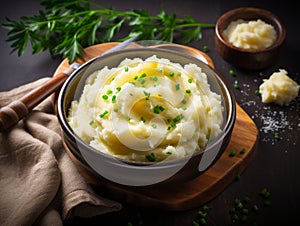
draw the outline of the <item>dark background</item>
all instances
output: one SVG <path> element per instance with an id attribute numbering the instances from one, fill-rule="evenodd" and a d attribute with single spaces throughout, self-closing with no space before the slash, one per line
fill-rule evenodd
<path id="1" fill-rule="evenodd" d="M 281 18 L 287 29 L 287 35 L 284 48 L 277 62 L 267 69 L 253 72 L 238 70 L 221 58 L 216 51 L 213 37 L 215 29 L 204 29 L 202 40 L 189 43 L 188 45 L 202 50 L 203 46 L 207 45 L 209 49 L 207 53 L 214 62 L 216 70 L 222 74 L 231 86 L 238 102 L 254 121 L 259 129 L 258 149 L 253 160 L 241 176 L 240 180 L 232 182 L 225 190 L 207 204 L 210 208 L 206 217 L 207 225 L 231 225 L 231 216 L 228 210 L 234 206 L 234 200 L 249 197 L 252 205 L 257 204 L 260 209 L 256 212 L 249 211 L 247 222 L 242 225 L 291 225 L 299 221 L 297 211 L 300 198 L 300 140 L 300 100 L 299 95 L 289 107 L 263 104 L 255 92 L 264 79 L 268 78 L 272 73 L 281 69 L 287 70 L 290 77 L 300 84 L 300 59 L 299 28 L 300 14 L 296 7 L 287 1 L 224 1 L 220 0 L 196 1 L 189 0 L 181 1 L 154 0 L 148 1 L 120 1 L 114 0 L 106 1 L 94 0 L 104 6 L 111 6 L 117 10 L 124 11 L 135 9 L 143 9 L 154 15 L 158 13 L 163 8 L 169 13 L 176 13 L 178 17 L 190 16 L 202 23 L 216 23 L 217 19 L 225 12 L 233 8 L 244 6 L 260 7 L 272 11 Z M 0 32 L 1 68 L 0 73 L 0 91 L 5 91 L 33 81 L 39 78 L 52 76 L 56 68 L 62 60 L 58 57 L 53 59 L 48 52 L 32 55 L 30 49 L 22 56 L 18 57 L 16 53 L 11 54 L 10 43 L 6 42 L 7 31 L 1 27 Z M 124 202 L 122 211 L 88 219 L 81 219 L 69 220 L 65 225 L 72 225 L 76 222 L 85 225 L 126 225 L 131 222 L 135 225 L 192 225 L 193 220 L 197 219 L 197 212 L 201 207 L 187 211 L 177 212 L 164 212 L 151 209 L 145 209 L 128 205 Z M 21 16 L 31 16 L 37 14 L 39 9 L 43 9 L 40 5 L 40 1 L 32 0 L 21 1 L 15 0 L 3 2 L 0 8 L 0 17 L 1 23 L 5 22 L 5 16 L 16 21 Z M 258 194 L 264 187 L 272 194 L 268 201 L 272 201 L 270 206 L 263 206 L 264 199 Z M 229 69 L 235 70 L 236 76 L 229 75 Z M 237 81 L 240 89 L 234 89 L 233 84 Z M 274 139 L 274 133 L 279 133 L 280 140 Z"/>

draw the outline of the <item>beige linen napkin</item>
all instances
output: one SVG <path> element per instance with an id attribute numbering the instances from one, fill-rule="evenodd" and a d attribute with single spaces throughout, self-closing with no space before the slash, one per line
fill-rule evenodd
<path id="1" fill-rule="evenodd" d="M 64 149 L 61 138 L 61 134 L 59 124 L 57 118 L 54 114 L 52 99 L 49 97 L 32 111 L 29 116 L 19 122 L 16 126 L 0 135 L 0 225 L 4 226 L 23 225 L 62 225 L 64 220 L 76 216 L 86 217 L 121 210 L 121 205 L 114 201 L 101 197 L 94 193 L 78 172 L 73 163 Z M 0 107 L 4 106 L 28 92 L 32 89 L 47 81 L 50 78 L 44 78 L 37 81 L 6 92 L 0 92 Z"/>

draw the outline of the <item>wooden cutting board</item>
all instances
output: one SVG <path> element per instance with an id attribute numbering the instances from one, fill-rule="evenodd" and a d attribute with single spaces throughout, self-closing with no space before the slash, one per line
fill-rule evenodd
<path id="1" fill-rule="evenodd" d="M 187 210 L 198 207 L 214 198 L 219 194 L 243 172 L 250 163 L 254 156 L 256 150 L 258 134 L 258 130 L 254 122 L 240 106 L 236 103 L 237 111 L 236 120 L 230 141 L 225 151 L 218 161 L 203 174 L 192 180 L 181 183 L 177 186 L 174 185 L 149 188 L 145 187 L 130 187 L 95 178 L 92 172 L 85 168 L 79 160 L 66 148 L 69 155 L 77 167 L 79 171 L 87 181 L 94 188 L 96 192 L 103 194 L 112 199 L 138 206 L 148 207 L 171 211 Z M 193 48 L 185 46 L 172 44 L 164 44 L 155 47 L 158 48 L 171 48 L 180 51 L 187 51 L 191 54 L 200 59 L 212 67 L 214 67 L 213 62 L 207 54 Z M 95 57 L 119 43 L 106 43 L 89 47 L 85 49 L 86 53 L 83 59 L 77 61 L 81 63 Z M 57 68 L 56 73 L 61 72 L 70 66 L 65 58 Z M 236 156 L 231 156 L 232 150 L 236 150 Z M 245 153 L 240 151 L 245 149 Z"/>

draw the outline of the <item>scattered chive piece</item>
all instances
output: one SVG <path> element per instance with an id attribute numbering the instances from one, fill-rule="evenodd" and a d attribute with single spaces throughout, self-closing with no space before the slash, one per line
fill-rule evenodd
<path id="1" fill-rule="evenodd" d="M 235 75 L 235 71 L 231 69 L 230 68 L 229 73 L 232 77 L 233 76 Z"/>
<path id="2" fill-rule="evenodd" d="M 237 181 L 239 181 L 241 177 L 241 176 L 242 175 L 238 174 L 235 179 Z"/>
<path id="3" fill-rule="evenodd" d="M 172 155 L 172 152 L 166 152 L 167 155 Z"/>
<path id="4" fill-rule="evenodd" d="M 243 147 L 240 152 L 240 154 L 244 154 L 246 151 L 245 147 L 244 149 Z"/>
<path id="5" fill-rule="evenodd" d="M 179 90 L 180 88 L 180 84 L 176 84 L 176 90 Z"/>
<path id="6" fill-rule="evenodd" d="M 230 157 L 234 157 L 236 154 L 236 150 L 232 150 L 230 154 L 229 155 Z"/>
<path id="7" fill-rule="evenodd" d="M 199 224 L 195 221 L 193 221 L 192 224 L 192 226 L 199 226 Z"/>
<path id="8" fill-rule="evenodd" d="M 118 112 L 118 109 L 116 108 L 115 107 L 114 112 Z"/>
<path id="9" fill-rule="evenodd" d="M 139 78 L 140 79 L 146 77 L 147 75 L 148 74 L 144 73 L 140 75 Z"/>
<path id="10" fill-rule="evenodd" d="M 206 45 L 203 46 L 203 51 L 206 52 L 209 50 L 208 46 Z"/>
<path id="11" fill-rule="evenodd" d="M 125 72 L 128 72 L 128 67 L 126 65 L 125 70 Z"/>
<path id="12" fill-rule="evenodd" d="M 102 97 L 105 101 L 106 99 L 107 101 L 108 97 L 107 95 L 103 95 Z"/>
<path id="13" fill-rule="evenodd" d="M 244 200 L 245 203 L 249 203 L 250 201 L 250 199 L 247 195 Z"/>
<path id="14" fill-rule="evenodd" d="M 234 88 L 236 89 L 240 88 L 239 87 L 238 83 L 234 83 Z"/>
<path id="15" fill-rule="evenodd" d="M 102 114 L 99 115 L 101 119 L 102 118 L 105 117 L 106 114 L 107 116 L 108 112 L 106 109 Z"/>
<path id="16" fill-rule="evenodd" d="M 201 208 L 204 210 L 208 210 L 209 208 L 209 206 L 207 205 L 205 205 Z"/>
<path id="17" fill-rule="evenodd" d="M 145 91 L 144 92 L 145 97 L 146 95 L 146 100 L 149 100 L 150 98 L 150 93 L 149 93 Z"/>
<path id="18" fill-rule="evenodd" d="M 130 121 L 131 118 L 128 116 L 126 116 L 126 120 L 129 121 Z"/>
<path id="19" fill-rule="evenodd" d="M 169 76 L 172 77 L 174 76 L 174 72 L 169 72 Z"/>
<path id="20" fill-rule="evenodd" d="M 153 129 L 157 128 L 157 125 L 155 124 L 150 125 L 153 127 L 151 128 L 155 128 Z"/>
<path id="21" fill-rule="evenodd" d="M 260 94 L 259 90 L 255 90 L 255 94 L 257 95 L 261 95 Z"/>
<path id="22" fill-rule="evenodd" d="M 256 205 L 255 204 L 252 208 L 253 211 L 257 212 L 259 209 L 260 208 Z"/>
<path id="23" fill-rule="evenodd" d="M 89 125 L 93 125 L 94 124 L 94 120 L 91 120 L 89 123 Z"/>
<path id="24" fill-rule="evenodd" d="M 113 93 L 113 91 L 111 90 L 107 90 L 106 94 L 109 95 Z"/>
<path id="25" fill-rule="evenodd" d="M 146 159 L 150 162 L 155 162 L 156 160 L 155 154 L 153 153 L 149 153 L 151 154 L 146 155 Z"/>
<path id="26" fill-rule="evenodd" d="M 134 78 L 134 80 L 137 80 L 138 78 L 137 74 Z"/>
<path id="27" fill-rule="evenodd" d="M 117 92 L 120 92 L 121 91 L 121 87 L 116 87 Z"/>
<path id="28" fill-rule="evenodd" d="M 182 100 L 181 102 L 182 104 L 186 104 L 187 101 L 186 100 Z"/>
<path id="29" fill-rule="evenodd" d="M 189 90 L 186 90 L 186 93 L 189 94 L 191 93 L 191 90 L 187 89 Z"/>
<path id="30" fill-rule="evenodd" d="M 276 140 L 280 138 L 278 133 L 275 133 L 274 135 L 274 139 L 276 139 Z"/>
<path id="31" fill-rule="evenodd" d="M 193 81 L 190 77 L 188 80 L 189 83 L 192 83 Z"/>
<path id="32" fill-rule="evenodd" d="M 159 114 L 161 112 L 165 110 L 164 107 L 160 106 L 161 105 L 156 105 L 153 110 L 155 114 Z"/>
<path id="33" fill-rule="evenodd" d="M 200 222 L 202 225 L 206 224 L 206 219 L 205 218 L 201 218 L 200 221 Z"/>
<path id="34" fill-rule="evenodd" d="M 141 122 L 142 120 L 145 124 L 146 121 L 146 118 L 143 116 L 141 116 Z"/>
<path id="35" fill-rule="evenodd" d="M 113 95 L 112 98 L 112 103 L 116 103 L 116 95 Z"/>

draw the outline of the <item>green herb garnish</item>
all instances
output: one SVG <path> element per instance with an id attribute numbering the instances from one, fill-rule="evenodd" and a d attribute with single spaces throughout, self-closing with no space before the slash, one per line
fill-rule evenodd
<path id="1" fill-rule="evenodd" d="M 173 42 L 175 33 L 182 37 L 183 43 L 187 43 L 194 40 L 200 40 L 202 37 L 202 32 L 203 28 L 214 28 L 215 24 L 200 23 L 188 15 L 183 18 L 179 18 L 175 13 L 169 14 L 163 9 L 156 15 L 149 15 L 149 11 L 135 9 L 128 11 L 119 11 L 110 7 L 106 7 L 88 0 L 45 0 L 40 3 L 44 8 L 36 15 L 29 17 L 23 16 L 17 21 L 7 18 L 5 23 L 1 25 L 9 31 L 7 41 L 12 42 L 11 46 L 13 52 L 17 52 L 20 57 L 25 51 L 26 47 L 30 44 L 33 55 L 48 49 L 52 56 L 60 55 L 64 58 L 68 58 L 70 63 L 74 61 L 77 57 L 82 57 L 84 52 L 84 47 L 100 43 L 112 41 L 123 27 L 128 27 L 128 32 L 124 38 L 117 40 L 122 41 L 139 34 L 139 40 L 157 40 Z"/>
<path id="2" fill-rule="evenodd" d="M 106 109 L 102 114 L 98 115 L 101 117 L 99 118 L 104 118 L 106 114 L 107 115 L 109 113 Z"/>
<path id="3" fill-rule="evenodd" d="M 155 154 L 153 153 L 149 153 L 151 154 L 146 155 L 146 159 L 150 162 L 155 162 L 156 160 Z"/>
<path id="4" fill-rule="evenodd" d="M 156 105 L 153 110 L 155 114 L 161 114 L 159 113 L 165 110 L 163 106 L 159 105 Z"/>

